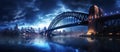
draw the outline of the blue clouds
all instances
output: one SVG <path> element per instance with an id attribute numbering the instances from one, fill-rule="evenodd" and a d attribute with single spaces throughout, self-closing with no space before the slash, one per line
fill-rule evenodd
<path id="1" fill-rule="evenodd" d="M 1 0 L 0 3 L 0 26 L 2 26 L 7 27 L 8 25 L 11 26 L 16 24 L 16 23 L 21 26 L 24 26 L 23 23 L 27 25 L 38 25 L 39 27 L 48 26 L 52 20 L 56 16 L 61 13 L 63 12 L 70 11 L 77 11 L 87 13 L 89 8 L 92 4 L 97 4 L 104 9 L 108 11 L 110 8 L 110 10 L 115 9 L 117 8 L 115 7 L 116 5 L 118 10 L 119 6 L 119 0 L 109 0 L 109 2 L 106 1 L 108 0 L 98 0 L 100 1 L 96 0 Z"/>

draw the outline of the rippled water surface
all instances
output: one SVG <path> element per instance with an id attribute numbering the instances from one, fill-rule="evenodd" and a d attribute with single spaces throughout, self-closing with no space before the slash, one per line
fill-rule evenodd
<path id="1" fill-rule="evenodd" d="M 69 37 L 59 36 L 55 36 L 50 40 L 43 38 L 37 38 L 25 41 L 24 41 L 20 39 L 8 39 L 4 38 L 6 39 L 1 39 L 0 42 L 0 52 L 120 52 L 120 38 L 118 37 L 91 37 L 93 38 L 89 37 Z"/>

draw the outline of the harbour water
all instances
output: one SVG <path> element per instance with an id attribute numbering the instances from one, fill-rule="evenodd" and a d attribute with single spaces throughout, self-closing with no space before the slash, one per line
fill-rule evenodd
<path id="1" fill-rule="evenodd" d="M 88 37 L 78 37 L 62 36 L 55 36 L 50 40 L 48 40 L 44 38 L 36 38 L 26 43 L 22 43 L 21 41 L 16 39 L 16 41 L 14 38 L 14 41 L 9 39 L 10 40 L 3 39 L 5 40 L 1 39 L 0 42 L 0 52 L 120 52 L 120 39 L 115 37 L 110 37 L 112 38 L 108 37 L 92 37 L 94 38 Z"/>

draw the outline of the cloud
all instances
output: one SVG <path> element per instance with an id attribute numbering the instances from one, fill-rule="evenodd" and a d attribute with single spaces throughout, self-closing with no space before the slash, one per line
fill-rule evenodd
<path id="1" fill-rule="evenodd" d="M 96 0 L 92 0 L 91 3 L 94 4 L 98 5 L 100 7 L 105 11 L 103 12 L 111 12 L 116 10 L 116 1 L 118 0 L 108 0 L 110 1 L 106 0 L 98 0 L 100 1 Z"/>
<path id="2" fill-rule="evenodd" d="M 42 0 L 37 0 L 35 3 L 35 5 L 39 8 L 41 13 L 44 14 L 46 14 L 50 12 L 55 8 L 56 8 L 57 2 L 57 0 L 44 0 L 40 1 Z"/>
<path id="3" fill-rule="evenodd" d="M 91 5 L 90 0 L 69 0 L 71 1 L 67 0 L 61 0 L 61 1 L 64 5 L 72 10 L 78 10 L 79 9 L 83 11 L 87 12 L 88 9 L 90 5 Z"/>
<path id="4" fill-rule="evenodd" d="M 11 26 L 16 24 L 16 23 L 24 27 L 23 23 L 26 24 L 25 26 L 27 26 L 27 25 L 31 25 L 36 26 L 34 25 L 43 26 L 49 26 L 50 22 L 58 15 L 61 13 L 69 11 L 74 11 L 87 13 L 89 8 L 92 4 L 96 4 L 103 8 L 106 11 L 110 11 L 114 9 L 119 9 L 119 0 L 109 0 L 109 2 L 106 0 L 0 0 L 0 26 L 6 26 L 11 25 Z"/>
<path id="5" fill-rule="evenodd" d="M 117 6 L 120 10 L 120 0 L 116 0 L 116 8 Z"/>

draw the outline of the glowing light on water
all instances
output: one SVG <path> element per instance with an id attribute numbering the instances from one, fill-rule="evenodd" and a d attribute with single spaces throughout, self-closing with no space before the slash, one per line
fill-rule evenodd
<path id="1" fill-rule="evenodd" d="M 49 45 L 45 42 L 45 41 L 37 39 L 35 39 L 33 45 L 38 45 L 36 46 L 45 47 Z"/>
<path id="2" fill-rule="evenodd" d="M 30 46 L 37 48 L 35 49 L 37 49 L 41 51 L 42 49 L 42 51 L 53 52 L 69 52 L 67 51 L 75 52 L 79 52 L 79 50 L 77 49 L 73 49 L 72 47 L 68 47 L 64 46 L 51 42 L 48 41 L 44 38 L 40 36 L 37 36 L 37 37 L 29 42 L 27 42 L 29 43 L 25 45 Z"/>
<path id="3" fill-rule="evenodd" d="M 35 39 L 30 43 L 34 46 L 45 50 L 50 50 L 50 47 L 47 41 L 43 39 L 37 38 Z"/>
<path id="4" fill-rule="evenodd" d="M 77 49 L 75 49 L 75 52 L 79 52 L 79 50 Z"/>
<path id="5" fill-rule="evenodd" d="M 94 42 L 94 40 L 92 40 L 92 39 L 88 37 L 87 40 L 89 42 Z"/>

